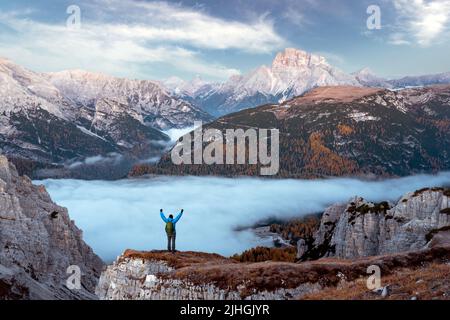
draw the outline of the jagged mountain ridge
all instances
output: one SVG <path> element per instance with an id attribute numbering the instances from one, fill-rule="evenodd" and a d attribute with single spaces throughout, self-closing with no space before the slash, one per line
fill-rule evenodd
<path id="1" fill-rule="evenodd" d="M 43 74 L 45 78 L 62 92 L 62 94 L 78 104 L 80 104 L 88 108 L 93 109 L 98 101 L 105 99 L 112 100 L 118 103 L 128 106 L 130 112 L 135 114 L 142 123 L 158 129 L 164 129 L 184 127 L 192 125 L 195 120 L 206 120 L 211 118 L 206 113 L 185 101 L 171 96 L 158 82 L 146 80 L 133 80 L 122 78 L 118 78 L 97 73 L 93 73 L 80 70 L 74 70 Z"/>
<path id="2" fill-rule="evenodd" d="M 76 121 L 78 117 L 71 101 L 62 95 L 59 90 L 37 73 L 30 71 L 7 60 L 1 59 L 0 64 L 0 120 L 1 124 L 0 131 L 0 146 L 4 154 L 31 159 L 41 162 L 55 162 L 79 155 L 99 154 L 118 150 L 113 144 L 105 139 L 100 139 L 82 130 L 77 127 Z M 78 151 L 76 146 L 80 146 Z"/>
<path id="3" fill-rule="evenodd" d="M 245 110 L 222 117 L 204 127 L 219 129 L 224 133 L 226 129 L 277 128 L 280 132 L 280 169 L 277 177 L 306 178 L 359 175 L 399 176 L 450 169 L 450 163 L 450 85 L 438 86 L 394 91 L 377 88 L 345 87 L 319 87 L 304 95 L 279 104 L 271 104 Z M 168 152 L 156 166 L 137 166 L 130 174 L 135 175 L 158 172 L 167 174 L 220 175 L 230 176 L 249 175 L 260 175 L 259 165 L 173 165 Z"/>
<path id="4" fill-rule="evenodd" d="M 223 83 L 209 83 L 198 78 L 188 81 L 172 78 L 162 83 L 175 94 L 200 106 L 213 115 L 220 116 L 258 105 L 270 103 L 279 103 L 304 93 L 312 88 L 332 85 L 336 86 L 343 85 L 377 87 L 396 89 L 400 88 L 450 83 L 450 72 L 433 75 L 419 76 L 413 76 L 390 80 L 376 76 L 368 68 L 364 68 L 358 72 L 347 74 L 329 64 L 324 57 L 293 48 L 287 48 L 275 56 L 271 66 L 261 66 L 244 75 L 235 75 Z"/>
<path id="5" fill-rule="evenodd" d="M 327 63 L 326 59 L 322 56 L 291 48 L 287 48 L 282 52 L 278 53 L 270 67 L 264 65 L 246 74 L 233 76 L 223 84 L 204 84 L 194 86 L 195 90 L 188 91 L 179 89 L 180 85 L 174 87 L 172 82 L 165 83 L 173 90 L 180 92 L 181 96 L 192 101 L 214 115 L 221 115 L 267 103 L 273 103 L 299 95 L 316 86 L 337 85 L 360 85 L 354 77 L 343 72 Z M 188 83 L 183 87 L 191 87 Z"/>
<path id="6" fill-rule="evenodd" d="M 395 88 L 394 87 L 394 85 L 388 80 L 381 77 L 376 76 L 369 68 L 364 68 L 360 70 L 351 74 L 351 75 L 355 77 L 358 82 L 363 86 L 370 87 Z"/>
<path id="7" fill-rule="evenodd" d="M 211 119 L 209 115 L 183 100 L 171 97 L 166 91 L 155 82 L 123 79 L 81 71 L 71 71 L 47 74 L 30 71 L 6 59 L 0 59 L 0 151 L 14 159 L 26 159 L 45 166 L 70 160 L 101 155 L 106 156 L 113 154 L 127 154 L 138 158 L 162 150 L 161 141 L 168 141 L 169 137 L 160 130 L 190 126 L 196 120 L 206 120 Z"/>

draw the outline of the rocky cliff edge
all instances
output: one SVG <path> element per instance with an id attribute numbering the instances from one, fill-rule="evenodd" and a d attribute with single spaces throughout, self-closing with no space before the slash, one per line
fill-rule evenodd
<path id="1" fill-rule="evenodd" d="M 103 262 L 82 239 L 82 231 L 71 221 L 66 208 L 61 207 L 54 203 L 44 187 L 34 185 L 28 177 L 18 175 L 14 166 L 8 162 L 7 158 L 0 155 L 0 299 L 95 299 L 94 290 L 99 276 L 103 267 Z M 66 280 L 72 275 L 68 273 L 68 266 L 77 266 L 81 272 L 81 288 L 72 290 L 67 287 Z"/>

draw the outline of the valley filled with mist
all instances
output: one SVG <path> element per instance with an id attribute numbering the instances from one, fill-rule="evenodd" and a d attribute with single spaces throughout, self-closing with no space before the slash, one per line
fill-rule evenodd
<path id="1" fill-rule="evenodd" d="M 371 201 L 396 201 L 403 194 L 428 186 L 446 186 L 450 180 L 450 172 L 442 172 L 435 175 L 420 175 L 375 181 L 370 181 L 353 178 L 336 178 L 312 180 L 243 178 L 195 177 L 157 177 L 146 179 L 130 179 L 114 181 L 89 181 L 68 179 L 35 181 L 45 185 L 53 200 L 69 209 L 71 217 L 83 231 L 84 239 L 102 259 L 109 263 L 129 247 L 138 250 L 164 249 L 166 244 L 163 222 L 159 216 L 159 211 L 162 207 L 167 214 L 176 214 L 182 209 L 186 210 L 182 220 L 177 226 L 177 249 L 217 253 L 228 256 L 259 245 L 274 246 L 268 239 L 258 238 L 250 227 L 262 222 L 272 220 L 286 220 L 312 213 L 321 213 L 329 206 L 337 202 L 347 202 L 351 197 L 360 196 Z"/>

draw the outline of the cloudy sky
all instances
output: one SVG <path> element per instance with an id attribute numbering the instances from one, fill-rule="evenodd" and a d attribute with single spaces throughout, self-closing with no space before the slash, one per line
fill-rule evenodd
<path id="1" fill-rule="evenodd" d="M 293 47 L 324 55 L 330 63 L 350 73 L 366 66 L 380 76 L 393 77 L 450 71 L 450 0 L 221 0 L 188 0 L 166 1 L 122 0 L 19 0 L 11 1 L 1 0 L 0 5 L 0 55 L 36 71 L 56 71 L 66 69 L 84 69 L 132 78 L 163 79 L 173 76 L 188 79 L 198 75 L 207 80 L 223 80 L 236 73 L 244 73 L 262 64 L 270 64 L 275 54 L 286 47 Z M 369 16 L 367 10 L 370 5 L 378 5 L 381 13 L 381 29 L 368 30 L 366 21 Z M 80 20 L 73 8 L 74 4 L 80 9 Z"/>

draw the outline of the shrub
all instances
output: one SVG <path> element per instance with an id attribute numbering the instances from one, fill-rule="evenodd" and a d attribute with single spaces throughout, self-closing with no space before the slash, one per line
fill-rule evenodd
<path id="1" fill-rule="evenodd" d="M 347 212 L 352 213 L 366 214 L 370 212 L 375 213 L 379 213 L 381 212 L 386 213 L 387 210 L 392 209 L 387 201 L 383 201 L 379 203 L 373 203 L 373 207 L 367 203 L 361 205 L 357 207 L 354 205 L 352 205 L 347 208 Z"/>
<path id="2" fill-rule="evenodd" d="M 312 238 L 315 231 L 319 228 L 320 222 L 320 215 L 308 215 L 303 218 L 295 219 L 289 221 L 284 223 L 272 224 L 270 227 L 270 231 L 281 235 L 284 239 L 289 240 L 293 245 L 300 239 L 307 239 Z"/>
<path id="3" fill-rule="evenodd" d="M 239 262 L 255 262 L 274 261 L 295 262 L 297 252 L 295 247 L 277 248 L 258 247 L 247 250 L 240 254 L 236 254 L 231 258 Z"/>

